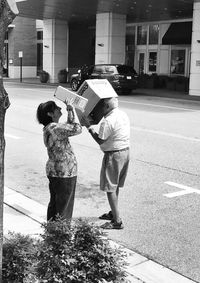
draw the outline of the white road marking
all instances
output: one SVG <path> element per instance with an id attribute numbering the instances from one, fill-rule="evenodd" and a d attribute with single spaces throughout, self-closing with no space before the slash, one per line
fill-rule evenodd
<path id="1" fill-rule="evenodd" d="M 135 102 L 123 100 L 120 100 L 120 102 L 131 104 L 135 104 L 140 105 L 149 106 L 162 108 L 173 109 L 187 111 L 198 112 L 200 111 L 199 109 L 185 108 L 181 107 L 169 106 L 157 104 L 149 103 Z"/>
<path id="2" fill-rule="evenodd" d="M 164 182 L 168 185 L 179 188 L 180 189 L 182 190 L 180 191 L 179 191 L 171 193 L 163 194 L 165 197 L 171 198 L 184 195 L 195 193 L 200 194 L 200 190 L 190 187 L 180 184 L 168 181 L 169 182 Z"/>
<path id="3" fill-rule="evenodd" d="M 137 131 L 141 131 L 150 133 L 155 134 L 161 135 L 168 136 L 181 139 L 187 140 L 191 141 L 200 142 L 200 138 L 187 137 L 182 135 L 171 133 L 169 133 L 162 131 L 147 129 L 139 127 L 133 127 L 135 126 L 131 127 L 132 128 Z"/>
<path id="4" fill-rule="evenodd" d="M 5 133 L 5 137 L 11 138 L 14 139 L 20 139 L 22 138 L 14 135 L 13 135 Z"/>

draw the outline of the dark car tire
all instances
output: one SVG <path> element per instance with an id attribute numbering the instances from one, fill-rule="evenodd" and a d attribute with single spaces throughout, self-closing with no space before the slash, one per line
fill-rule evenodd
<path id="1" fill-rule="evenodd" d="M 76 79 L 72 79 L 71 84 L 70 82 L 71 88 L 73 91 L 77 91 L 79 86 L 78 81 Z"/>

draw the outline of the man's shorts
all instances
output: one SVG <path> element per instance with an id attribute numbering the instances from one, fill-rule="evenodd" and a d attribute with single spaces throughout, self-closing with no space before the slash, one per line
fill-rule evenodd
<path id="1" fill-rule="evenodd" d="M 104 152 L 104 156 L 103 158 L 100 176 L 100 188 L 102 191 L 109 192 L 114 192 L 119 187 L 123 187 L 127 174 L 129 162 L 129 148 L 128 148 L 117 151 L 114 151 Z"/>

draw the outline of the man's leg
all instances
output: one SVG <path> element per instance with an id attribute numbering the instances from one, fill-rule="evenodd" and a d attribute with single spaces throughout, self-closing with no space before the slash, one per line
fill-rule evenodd
<path id="1" fill-rule="evenodd" d="M 118 199 L 119 189 L 115 192 L 107 192 L 107 197 L 109 202 L 109 206 L 110 205 L 113 216 L 114 223 L 115 222 L 120 222 L 121 220 L 119 216 L 118 203 Z"/>

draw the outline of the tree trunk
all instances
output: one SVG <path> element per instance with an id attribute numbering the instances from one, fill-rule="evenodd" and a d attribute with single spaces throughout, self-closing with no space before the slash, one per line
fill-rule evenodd
<path id="1" fill-rule="evenodd" d="M 4 44 L 5 34 L 7 30 L 9 24 L 11 23 L 18 13 L 18 11 L 15 0 L 0 0 L 0 282 L 2 282 L 2 258 L 3 236 L 3 211 L 4 189 L 4 156 L 5 148 L 4 129 L 4 125 L 6 109 L 8 108 L 10 104 L 7 92 L 5 90 L 3 84 L 3 68 L 5 57 L 4 48 Z"/>

